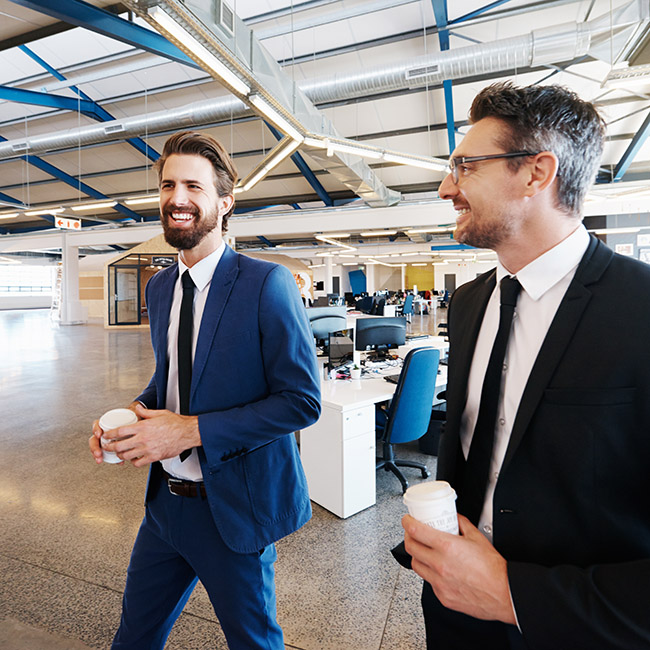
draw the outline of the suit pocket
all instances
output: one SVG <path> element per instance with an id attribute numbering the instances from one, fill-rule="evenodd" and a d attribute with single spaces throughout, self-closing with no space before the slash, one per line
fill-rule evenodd
<path id="1" fill-rule="evenodd" d="M 293 433 L 244 455 L 243 461 L 247 487 L 255 518 L 261 525 L 269 525 L 277 523 L 291 516 L 300 508 L 304 507 L 304 501 L 308 496 L 306 481 L 298 456 Z"/>
<path id="2" fill-rule="evenodd" d="M 545 390 L 544 397 L 545 403 L 570 406 L 608 406 L 629 404 L 634 401 L 636 387 L 620 387 L 618 388 L 570 388 L 564 389 L 554 388 Z"/>

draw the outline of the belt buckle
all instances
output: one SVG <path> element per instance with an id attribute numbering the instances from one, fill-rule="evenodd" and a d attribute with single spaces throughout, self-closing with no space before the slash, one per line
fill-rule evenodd
<path id="1" fill-rule="evenodd" d="M 175 496 L 182 496 L 176 492 L 173 491 L 172 488 L 174 486 L 182 487 L 183 486 L 185 482 L 183 480 L 170 477 L 167 480 L 168 488 L 171 494 Z"/>

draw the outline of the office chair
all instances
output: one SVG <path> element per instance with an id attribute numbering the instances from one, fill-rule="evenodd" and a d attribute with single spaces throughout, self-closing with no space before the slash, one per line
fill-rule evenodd
<path id="1" fill-rule="evenodd" d="M 347 329 L 347 321 L 346 317 L 347 311 L 345 307 L 314 307 L 306 310 L 310 323 L 314 337 L 319 341 L 327 339 L 330 333 Z"/>
<path id="2" fill-rule="evenodd" d="M 413 294 L 408 294 L 405 299 L 400 311 L 402 316 L 406 316 L 407 322 L 411 322 L 413 311 L 413 302 L 414 298 Z"/>
<path id="3" fill-rule="evenodd" d="M 409 467 L 421 470 L 422 478 L 430 477 L 430 472 L 425 465 L 412 461 L 397 459 L 394 453 L 393 445 L 419 439 L 427 432 L 431 417 L 440 354 L 438 349 L 422 347 L 411 350 L 406 356 L 394 395 L 388 408 L 385 423 L 377 427 L 382 445 L 382 456 L 377 459 L 376 469 L 382 469 L 393 472 L 402 485 L 402 493 L 408 488 L 408 481 L 398 467 Z"/>
<path id="4" fill-rule="evenodd" d="M 356 302 L 355 308 L 359 311 L 370 314 L 373 304 L 373 296 L 365 296 Z"/>

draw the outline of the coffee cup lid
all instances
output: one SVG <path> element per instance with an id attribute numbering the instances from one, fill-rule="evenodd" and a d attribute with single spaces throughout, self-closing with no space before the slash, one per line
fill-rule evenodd
<path id="1" fill-rule="evenodd" d="M 132 410 L 124 408 L 118 408 L 107 411 L 99 420 L 99 425 L 105 432 L 119 427 L 135 423 L 138 419 L 136 414 Z"/>
<path id="2" fill-rule="evenodd" d="M 428 501 L 434 499 L 442 499 L 451 496 L 455 499 L 457 494 L 447 481 L 426 481 L 428 482 L 419 483 L 408 488 L 404 496 L 404 501 Z"/>

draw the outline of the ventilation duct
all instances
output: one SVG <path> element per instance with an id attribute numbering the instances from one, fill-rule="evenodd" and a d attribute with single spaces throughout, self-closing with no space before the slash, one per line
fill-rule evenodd
<path id="1" fill-rule="evenodd" d="M 440 83 L 445 79 L 455 79 L 565 61 L 584 55 L 617 61 L 648 25 L 650 9 L 646 0 L 635 0 L 608 15 L 586 23 L 573 23 L 533 32 L 524 36 L 444 52 L 395 65 L 300 83 L 299 87 L 314 104 L 339 101 L 374 94 L 416 88 Z M 176 129 L 189 128 L 252 115 L 244 103 L 233 97 L 198 102 L 178 110 L 162 111 L 50 134 L 0 142 L 0 160 L 26 154 L 34 154 L 158 133 Z M 345 171 L 343 162 L 339 171 L 355 176 L 369 172 L 369 168 Z M 323 163 L 329 170 L 333 163 L 323 158 Z M 317 152 L 310 151 L 309 156 L 317 157 Z"/>

